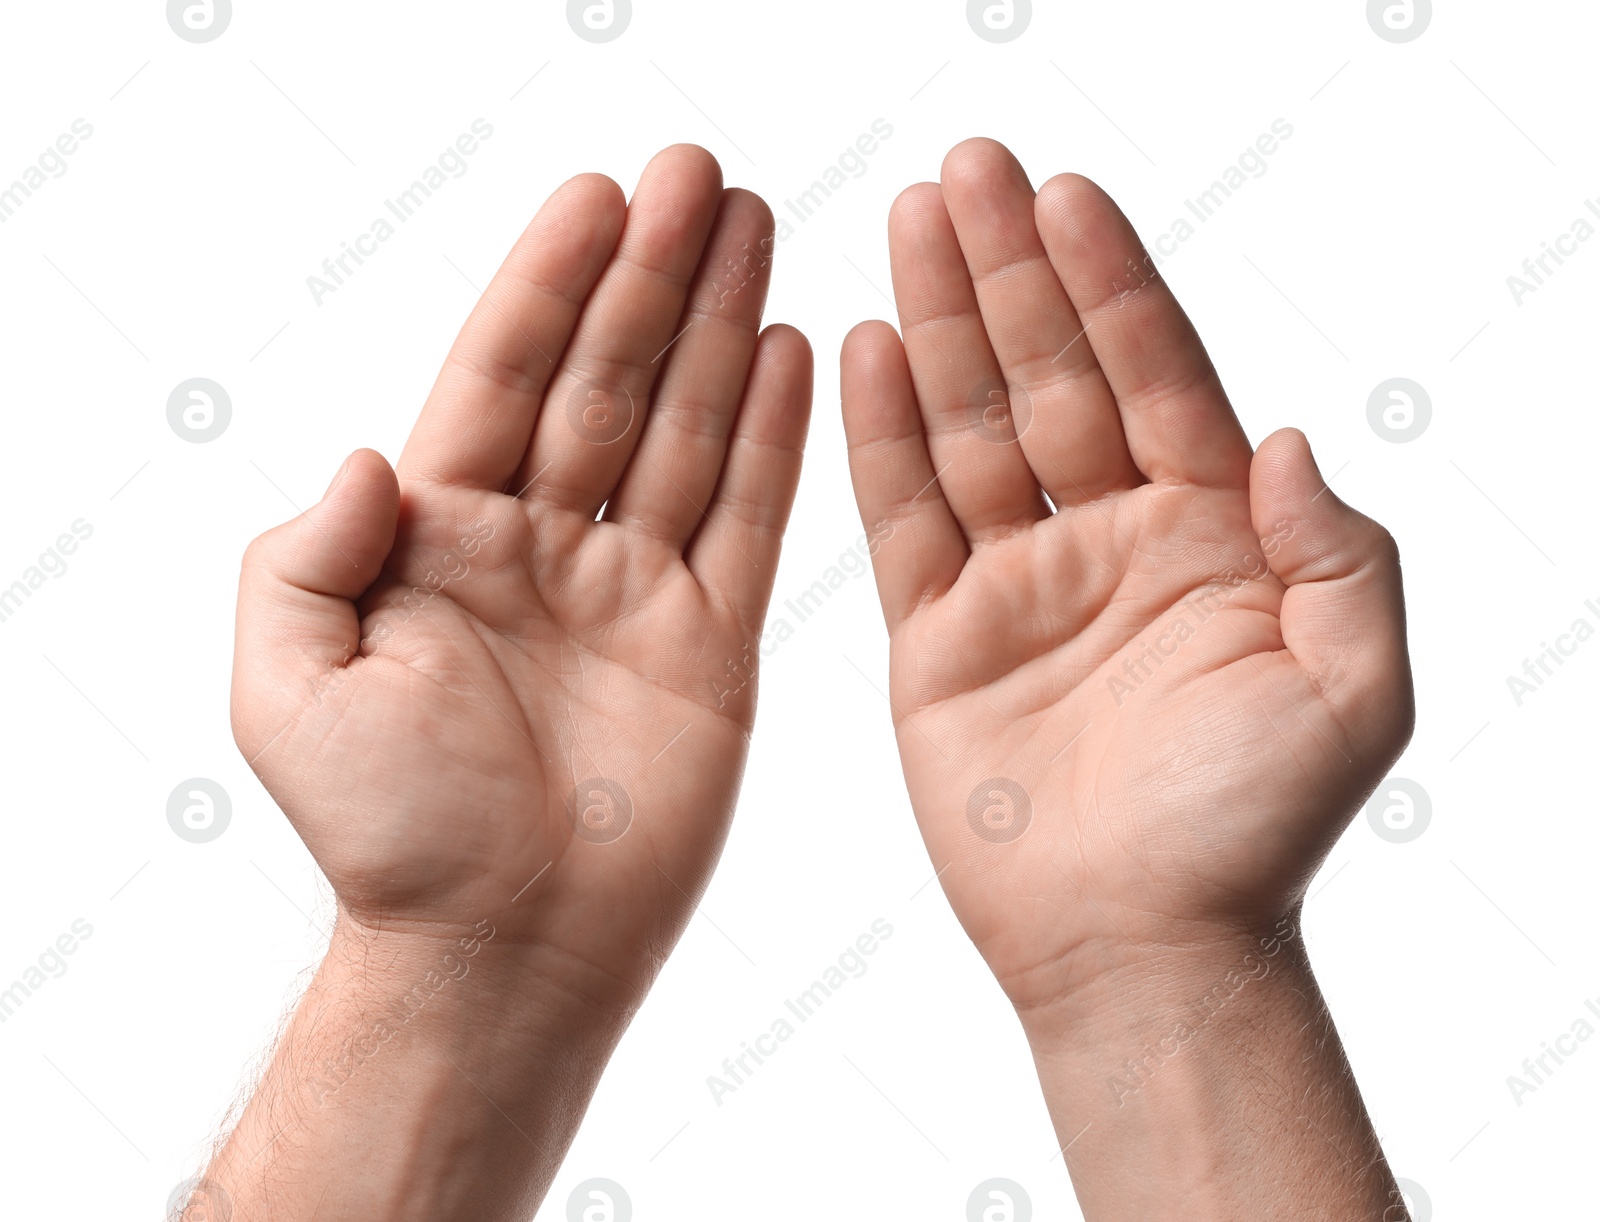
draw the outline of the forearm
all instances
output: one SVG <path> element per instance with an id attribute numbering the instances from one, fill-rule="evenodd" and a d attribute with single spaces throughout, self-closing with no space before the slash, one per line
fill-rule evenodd
<path id="1" fill-rule="evenodd" d="M 1162 949 L 1125 947 L 1114 955 L 1116 963 L 1064 1000 L 1023 1014 L 1061 1146 L 1088 1222 L 1314 1217 L 1332 1222 L 1401 1222 L 1405 1213 L 1329 1014 L 1309 968 L 1297 924 L 1287 921 L 1256 936 L 1210 937 Z"/>
<path id="2" fill-rule="evenodd" d="M 231 1198 L 235 1222 L 321 1218 L 470 1220 L 530 1218 L 561 1162 L 607 1059 L 627 1022 L 626 1010 L 552 986 L 537 953 L 496 938 L 492 923 L 452 933 L 375 933 L 341 919 L 328 952 L 241 1118 L 205 1176 Z"/>

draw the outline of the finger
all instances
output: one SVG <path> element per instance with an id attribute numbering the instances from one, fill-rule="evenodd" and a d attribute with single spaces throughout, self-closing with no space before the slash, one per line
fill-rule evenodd
<path id="1" fill-rule="evenodd" d="M 778 325 L 767 328 L 759 338 L 751 371 L 714 497 L 686 553 L 687 564 L 701 585 L 733 607 L 752 634 L 759 631 L 769 600 L 782 541 L 798 483 L 811 405 L 813 369 L 811 347 L 802 333 L 790 326 Z"/>
<path id="2" fill-rule="evenodd" d="M 398 482 L 386 459 L 372 450 L 359 450 L 348 459 L 319 504 L 293 520 L 256 538 L 246 552 L 240 579 L 233 686 L 233 716 L 236 739 L 251 759 L 308 703 L 320 696 L 358 651 L 361 626 L 354 603 L 379 575 L 395 539 L 399 502 Z"/>
<path id="3" fill-rule="evenodd" d="M 666 148 L 647 165 L 630 205 L 616 252 L 587 302 L 549 390 L 512 492 L 593 518 L 612 493 L 640 435 L 652 388 L 662 367 L 660 358 L 680 327 L 687 292 L 717 213 L 721 194 L 721 170 L 711 153 L 690 144 Z"/>
<path id="4" fill-rule="evenodd" d="M 774 227 L 772 213 L 759 196 L 741 189 L 724 191 L 721 208 L 679 327 L 681 335 L 668 351 L 637 447 L 605 512 L 607 520 L 635 524 L 681 548 L 698 526 L 715 488 L 749 372 L 769 283 Z"/>
<path id="5" fill-rule="evenodd" d="M 1016 531 L 1048 515 L 1038 483 L 1016 441 L 1005 383 L 979 311 L 975 291 L 938 185 L 921 183 L 902 192 L 890 212 L 891 270 L 905 348 L 932 456 L 948 503 L 967 537 L 975 542 Z"/>
<path id="6" fill-rule="evenodd" d="M 884 615 L 890 631 L 927 599 L 940 595 L 954 584 L 969 554 L 967 542 L 947 503 L 931 457 L 904 349 L 892 327 L 882 321 L 858 324 L 847 336 L 841 351 L 841 391 L 851 475 Z"/>
<path id="7" fill-rule="evenodd" d="M 1413 702 L 1398 551 L 1391 536 L 1378 524 L 1339 500 L 1322 478 L 1303 433 L 1285 428 L 1267 438 L 1256 453 L 1250 475 L 1251 513 L 1268 563 L 1286 586 L 1280 617 L 1284 644 L 1356 734 L 1387 742 L 1404 741 L 1411 732 Z"/>
<path id="8" fill-rule="evenodd" d="M 1129 450 L 1139 469 L 1152 481 L 1182 482 L 1241 490 L 1247 486 L 1251 450 L 1203 344 L 1121 210 L 1097 185 L 1078 175 L 1054 177 L 1040 189 L 1035 208 L 1038 228 L 1051 261 L 1076 308 L 1094 352 L 1118 403 Z"/>
<path id="9" fill-rule="evenodd" d="M 986 138 L 964 141 L 946 157 L 941 175 L 942 192 L 975 290 L 984 325 L 1010 391 L 1021 447 L 1038 481 L 1056 505 L 1080 504 L 1144 482 L 1128 451 L 1117 404 L 1070 299 L 1049 260 L 1035 222 L 1035 196 L 1022 166 L 1004 146 Z"/>
<path id="10" fill-rule="evenodd" d="M 571 179 L 548 199 L 515 245 L 459 333 L 398 464 L 406 479 L 501 489 L 524 458 L 544 392 L 583 305 L 617 243 L 626 207 L 620 188 L 607 177 L 590 174 Z"/>

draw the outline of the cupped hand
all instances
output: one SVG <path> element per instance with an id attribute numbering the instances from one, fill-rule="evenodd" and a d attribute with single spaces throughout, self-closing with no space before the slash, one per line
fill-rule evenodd
<path id="1" fill-rule="evenodd" d="M 650 162 L 630 203 L 608 178 L 583 175 L 557 189 L 522 236 L 460 333 L 395 470 L 370 449 L 351 456 L 318 506 L 256 540 L 245 557 L 239 606 L 232 714 L 237 742 L 331 881 L 344 915 L 365 927 L 450 932 L 490 921 L 497 942 L 536 945 L 593 997 L 634 998 L 649 982 L 703 890 L 731 818 L 754 714 L 754 652 L 799 471 L 810 400 L 811 359 L 804 337 L 786 326 L 759 331 L 772 254 L 773 215 L 756 195 L 722 188 L 720 168 L 705 150 L 679 145 Z"/>
<path id="2" fill-rule="evenodd" d="M 1409 738 L 1413 715 L 1397 552 L 1389 535 L 1328 491 L 1302 434 L 1280 430 L 1253 452 L 1197 335 L 1116 204 L 1087 179 L 1063 174 L 1034 192 L 1018 162 L 999 144 L 974 139 L 951 151 L 938 183 L 910 187 L 892 209 L 889 244 L 903 340 L 884 322 L 858 326 L 842 351 L 842 386 L 852 471 L 891 641 L 891 700 L 910 798 L 935 866 L 959 917 L 1019 1009 L 1047 1005 L 1098 970 L 1171 944 L 1270 927 L 1294 909 L 1328 848 Z"/>

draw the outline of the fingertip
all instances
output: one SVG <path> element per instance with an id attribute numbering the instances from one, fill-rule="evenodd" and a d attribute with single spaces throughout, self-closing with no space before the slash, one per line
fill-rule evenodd
<path id="1" fill-rule="evenodd" d="M 1307 435 L 1297 427 L 1287 426 L 1278 429 L 1265 438 L 1258 448 L 1258 453 L 1265 453 L 1289 448 L 1299 451 L 1309 459 L 1312 455 L 1312 449 Z"/>
<path id="2" fill-rule="evenodd" d="M 362 447 L 351 453 L 340 470 L 343 475 L 355 474 L 361 478 L 381 480 L 397 487 L 397 479 L 393 467 L 381 453 L 369 447 Z"/>
<path id="3" fill-rule="evenodd" d="M 738 210 L 754 217 L 764 241 L 771 239 L 775 233 L 776 223 L 771 207 L 761 195 L 748 189 L 739 187 L 727 187 L 722 192 L 722 209 L 725 214 Z"/>
<path id="4" fill-rule="evenodd" d="M 768 325 L 761 334 L 760 340 L 764 344 L 780 346 L 780 351 L 790 352 L 811 363 L 813 353 L 809 338 L 798 328 L 788 323 L 774 323 Z"/>
<path id="5" fill-rule="evenodd" d="M 840 352 L 841 405 L 848 435 L 854 444 L 903 434 L 911 421 L 921 425 L 906 355 L 898 332 L 887 321 L 871 320 L 857 324 L 846 336 Z"/>
<path id="6" fill-rule="evenodd" d="M 811 407 L 814 370 L 814 358 L 810 342 L 803 332 L 790 324 L 776 323 L 766 327 L 759 337 L 756 359 L 761 365 L 770 367 L 775 385 L 788 388 L 792 393 L 786 396 L 785 406 L 802 416 L 808 416 Z"/>
<path id="7" fill-rule="evenodd" d="M 1027 173 L 1011 150 L 987 136 L 974 136 L 961 142 L 947 153 L 939 169 L 939 186 L 948 202 L 963 202 L 971 206 L 981 206 L 984 201 L 1019 187 L 1030 189 Z"/>
<path id="8" fill-rule="evenodd" d="M 524 237 L 535 238 L 541 233 L 540 218 L 553 214 L 559 218 L 567 240 L 573 245 L 575 256 L 584 264 L 610 253 L 621 234 L 627 211 L 627 201 L 624 191 L 614 180 L 601 173 L 584 173 L 569 179 L 553 192 L 528 226 Z"/>
<path id="9" fill-rule="evenodd" d="M 666 157 L 681 159 L 712 167 L 719 167 L 720 163 L 714 154 L 706 147 L 693 142 L 683 141 L 666 146 L 657 154 L 657 158 Z"/>
<path id="10" fill-rule="evenodd" d="M 931 212 L 944 212 L 942 189 L 939 183 L 925 181 L 912 184 L 901 191 L 892 203 L 889 212 L 889 226 L 891 233 L 926 216 Z"/>
<path id="11" fill-rule="evenodd" d="M 692 255 L 695 264 L 704 252 L 725 199 L 721 168 L 709 152 L 697 145 L 674 145 L 658 153 L 646 166 L 632 195 L 618 248 L 645 267 L 664 271 L 675 267 L 684 253 Z"/>
<path id="12" fill-rule="evenodd" d="M 579 195 L 591 201 L 598 206 L 610 205 L 625 206 L 626 198 L 624 190 L 615 180 L 600 172 L 584 172 L 569 178 L 552 195 Z"/>
<path id="13" fill-rule="evenodd" d="M 1336 509 L 1350 509 L 1331 489 L 1322 474 L 1307 436 L 1299 428 L 1287 427 L 1277 430 L 1262 441 L 1251 458 L 1249 484 L 1252 506 L 1266 516 L 1292 515 L 1310 520 Z"/>
<path id="14" fill-rule="evenodd" d="M 392 547 L 398 524 L 400 492 L 394 469 L 382 455 L 372 449 L 359 449 L 348 457 L 317 504 L 295 518 L 258 536 L 246 551 L 244 566 L 303 590 L 354 599 L 377 578 Z"/>
<path id="15" fill-rule="evenodd" d="M 1096 181 L 1076 172 L 1066 171 L 1052 176 L 1038 189 L 1041 201 L 1048 199 L 1053 206 L 1065 207 L 1111 200 L 1110 196 Z"/>
<path id="16" fill-rule="evenodd" d="M 369 448 L 360 448 L 349 456 L 324 497 L 323 504 L 335 509 L 352 506 L 372 515 L 377 520 L 394 517 L 397 513 L 400 493 L 397 475 L 393 467 L 381 453 Z"/>
<path id="17" fill-rule="evenodd" d="M 714 185 L 720 191 L 723 181 L 722 167 L 716 157 L 704 147 L 693 143 L 678 143 L 666 147 L 652 157 L 644 172 L 644 176 L 666 171 L 690 177 L 702 183 Z"/>
<path id="18" fill-rule="evenodd" d="M 848 331 L 841 344 L 841 369 L 853 358 L 873 356 L 886 343 L 892 340 L 898 342 L 899 336 L 892 324 L 880 319 L 858 322 Z"/>
<path id="19" fill-rule="evenodd" d="M 1398 569 L 1398 551 L 1392 536 L 1382 525 L 1337 497 L 1320 471 L 1307 436 L 1297 428 L 1283 428 L 1273 433 L 1258 446 L 1250 470 L 1250 500 L 1253 524 L 1261 538 L 1282 541 L 1272 567 L 1288 584 L 1344 576 L 1370 566 Z"/>
<path id="20" fill-rule="evenodd" d="M 1093 180 L 1072 171 L 1052 176 L 1038 189 L 1035 200 L 1036 221 L 1042 232 L 1048 229 L 1069 239 L 1074 250 L 1080 253 L 1100 242 L 1113 243 L 1118 241 L 1125 219 L 1120 209 L 1110 195 Z"/>
<path id="21" fill-rule="evenodd" d="M 1009 179 L 1020 168 L 1020 164 L 1009 148 L 998 141 L 988 137 L 976 136 L 961 141 L 948 152 L 942 162 L 940 181 L 942 186 L 981 186 L 997 180 Z"/>

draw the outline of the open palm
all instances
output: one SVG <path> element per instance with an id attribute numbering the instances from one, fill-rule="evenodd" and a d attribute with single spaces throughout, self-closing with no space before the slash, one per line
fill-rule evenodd
<path id="1" fill-rule="evenodd" d="M 628 205 L 613 182 L 592 174 L 569 181 L 542 208 L 464 327 L 395 471 L 371 450 L 354 454 L 318 507 L 253 544 L 242 580 L 234 698 L 235 737 L 358 921 L 455 929 L 491 918 L 499 937 L 540 943 L 590 972 L 595 989 L 646 985 L 703 890 L 731 817 L 754 713 L 753 655 L 798 474 L 810 395 L 810 352 L 798 331 L 776 327 L 758 335 L 771 251 L 772 214 L 755 195 L 721 188 L 720 169 L 705 151 L 682 145 L 655 158 Z"/>
<path id="2" fill-rule="evenodd" d="M 841 370 L 858 503 L 878 546 L 875 571 L 891 635 L 891 698 L 912 805 L 955 910 L 1014 1001 L 1028 1007 L 1061 994 L 1086 948 L 1104 947 L 1112 958 L 1208 927 L 1252 928 L 1288 912 L 1350 814 L 1404 745 L 1413 717 L 1396 552 L 1388 535 L 1327 491 L 1298 432 L 1278 432 L 1253 454 L 1201 343 L 1115 204 L 1086 179 L 1062 175 L 1034 193 L 1011 154 L 990 141 L 967 141 L 947 157 L 941 183 L 909 188 L 891 215 L 891 258 L 904 342 L 885 324 L 862 324 L 847 341 Z"/>

